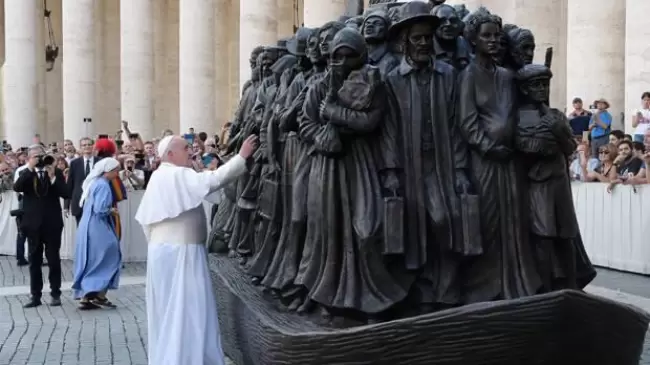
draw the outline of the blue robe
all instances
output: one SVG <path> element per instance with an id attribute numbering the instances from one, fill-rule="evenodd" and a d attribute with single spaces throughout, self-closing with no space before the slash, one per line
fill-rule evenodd
<path id="1" fill-rule="evenodd" d="M 74 268 L 74 282 L 72 286 L 76 300 L 82 298 L 88 293 L 103 292 L 112 289 L 117 289 L 119 280 L 122 259 L 115 224 L 112 218 L 111 210 L 114 201 L 111 187 L 109 181 L 104 178 L 99 178 L 91 185 L 89 194 L 83 208 L 83 214 L 76 235 L 76 244 Z"/>

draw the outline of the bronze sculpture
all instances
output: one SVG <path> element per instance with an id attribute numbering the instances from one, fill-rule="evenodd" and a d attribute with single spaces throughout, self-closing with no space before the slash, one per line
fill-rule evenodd
<path id="1" fill-rule="evenodd" d="M 266 47 L 258 46 L 252 50 L 249 62 L 251 71 L 251 79 L 245 83 L 242 92 L 242 96 L 232 121 L 232 125 L 230 131 L 229 142 L 226 154 L 230 154 L 234 151 L 238 150 L 244 137 L 240 133 L 243 127 L 249 119 L 252 108 L 257 94 L 257 90 L 262 80 L 262 59 L 261 55 Z M 234 240 L 232 246 L 230 246 L 231 238 L 234 227 L 238 219 L 238 215 L 239 209 L 237 208 L 238 192 L 238 184 L 232 184 L 224 189 L 224 198 L 218 208 L 211 229 L 209 246 L 212 252 L 221 252 L 228 251 L 231 257 L 236 256 L 237 245 Z"/>
<path id="2" fill-rule="evenodd" d="M 387 40 L 387 33 L 391 24 L 386 9 L 381 8 L 371 10 L 364 15 L 363 22 L 361 28 L 361 32 L 365 39 L 368 50 L 368 61 L 370 65 L 378 67 L 381 75 L 385 75 L 395 67 L 397 66 L 399 62 L 396 56 L 390 50 L 389 44 Z"/>
<path id="3" fill-rule="evenodd" d="M 407 270 L 420 270 L 415 288 L 416 301 L 425 312 L 435 307 L 455 305 L 461 302 L 461 289 L 459 279 L 459 258 L 450 250 L 458 238 L 459 210 L 458 193 L 469 190 L 469 182 L 466 175 L 467 155 L 463 142 L 455 127 L 454 110 L 456 73 L 451 65 L 433 60 L 433 35 L 440 19 L 430 14 L 427 4 L 412 1 L 402 7 L 402 19 L 390 28 L 391 37 L 399 38 L 404 54 L 400 65 L 385 77 L 389 92 L 390 113 L 386 123 L 390 129 L 388 133 L 397 136 L 399 149 L 395 151 L 384 151 L 384 180 L 386 189 L 396 190 L 398 181 L 404 186 L 398 186 L 405 196 L 404 222 L 409 228 L 404 241 L 404 260 Z"/>
<path id="4" fill-rule="evenodd" d="M 468 44 L 462 36 L 463 32 L 464 24 L 461 19 L 455 8 L 449 5 L 441 4 L 433 8 L 431 13 L 440 19 L 440 25 L 437 29 L 434 39 L 434 54 L 436 59 L 444 61 L 448 63 L 458 70 L 464 69 L 471 60 L 471 54 Z"/>
<path id="5" fill-rule="evenodd" d="M 245 365 L 275 363 L 326 365 L 350 363 L 367 364 L 494 364 L 495 356 L 484 348 L 486 338 L 495 349 L 504 349 L 516 342 L 520 348 L 501 352 L 500 363 L 518 363 L 535 351 L 541 338 L 567 344 L 557 351 L 545 351 L 536 358 L 541 363 L 556 363 L 577 348 L 584 357 L 599 352 L 592 363 L 615 356 L 617 364 L 633 364 L 650 318 L 570 289 L 582 289 L 596 275 L 584 249 L 572 206 L 570 182 L 566 175 L 566 157 L 573 145 L 566 128 L 566 117 L 548 105 L 550 56 L 544 66 L 531 64 L 535 44 L 532 32 L 514 25 L 502 25 L 501 18 L 482 7 L 468 15 L 464 7 L 455 8 L 438 1 L 404 3 L 374 0 L 361 18 L 356 10 L 315 30 L 302 28 L 286 43 L 265 48 L 257 63 L 265 77 L 250 82 L 255 88 L 255 107 L 249 100 L 236 137 L 259 132 L 265 143 L 252 162 L 251 172 L 226 191 L 230 205 L 222 203 L 225 222 L 214 222 L 226 236 L 230 229 L 230 257 L 212 257 L 220 308 L 230 315 L 219 317 L 228 332 L 226 351 Z M 623 331 L 633 351 L 612 350 L 612 342 L 593 350 L 565 335 L 569 319 L 580 334 L 597 341 L 596 335 L 579 329 L 586 318 L 596 327 Z M 464 351 L 455 349 L 462 337 Z"/>
<path id="6" fill-rule="evenodd" d="M 537 265 L 544 291 L 581 288 L 595 277 L 595 272 L 585 252 L 581 239 L 572 196 L 570 178 L 567 173 L 569 156 L 575 151 L 576 144 L 566 115 L 560 111 L 549 107 L 548 102 L 552 74 L 550 69 L 544 65 L 528 64 L 521 67 L 516 74 L 519 92 L 518 123 L 516 139 L 516 150 L 523 152 L 527 169 L 529 211 L 531 240 L 536 248 Z"/>
<path id="7" fill-rule="evenodd" d="M 496 298 L 507 299 L 536 294 L 541 286 L 541 281 L 536 269 L 534 253 L 528 239 L 528 220 L 525 213 L 526 202 L 521 197 L 525 188 L 525 182 L 521 179 L 522 163 L 513 153 L 516 122 L 516 88 L 512 73 L 496 65 L 495 58 L 500 49 L 501 29 L 501 19 L 489 13 L 479 13 L 467 25 L 468 40 L 474 49 L 475 59 L 459 76 L 458 87 L 458 126 L 470 149 L 471 173 L 480 201 L 482 236 L 486 249 L 484 254 L 473 259 L 465 274 L 465 295 L 468 302 L 492 300 Z"/>
<path id="8" fill-rule="evenodd" d="M 536 45 L 534 36 L 530 30 L 520 27 L 512 26 L 505 34 L 508 52 L 507 53 L 508 67 L 516 71 L 525 65 L 530 64 L 533 62 L 534 53 Z"/>
<path id="9" fill-rule="evenodd" d="M 305 287 L 308 301 L 319 304 L 322 315 L 331 316 L 330 310 L 355 310 L 369 315 L 381 313 L 402 300 L 406 294 L 385 267 L 377 236 L 381 223 L 379 201 L 380 182 L 375 162 L 374 145 L 382 141 L 374 136 L 382 117 L 385 104 L 383 87 L 377 69 L 366 69 L 367 51 L 363 37 L 356 31 L 345 29 L 338 32 L 331 43 L 331 68 L 328 76 L 310 87 L 303 107 L 304 117 L 300 126 L 300 137 L 311 144 L 310 149 L 313 153 L 309 185 L 314 186 L 326 182 L 323 189 L 309 189 L 308 225 L 306 237 L 311 252 L 305 251 L 296 281 Z"/>
<path id="10" fill-rule="evenodd" d="M 298 291 L 293 285 L 298 270 L 298 266 L 302 252 L 306 227 L 306 200 L 300 197 L 306 197 L 306 179 L 308 175 L 310 164 L 310 159 L 303 141 L 298 138 L 299 129 L 298 125 L 306 95 L 307 86 L 323 77 L 327 64 L 327 57 L 321 54 L 319 39 L 320 29 L 312 29 L 307 39 L 305 55 L 313 66 L 297 75 L 289 87 L 286 93 L 284 104 L 279 111 L 277 131 L 281 135 L 280 140 L 284 139 L 284 150 L 274 154 L 278 160 L 282 177 L 280 183 L 282 206 L 282 221 L 276 250 L 271 258 L 267 272 L 261 283 L 264 287 L 269 289 L 279 297 L 285 298 L 289 310 L 295 311 L 302 302 L 302 297 L 297 295 Z"/>

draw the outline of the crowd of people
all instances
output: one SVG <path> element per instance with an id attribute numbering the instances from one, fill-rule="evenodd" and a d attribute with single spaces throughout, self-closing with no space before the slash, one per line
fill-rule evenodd
<path id="1" fill-rule="evenodd" d="M 647 171 L 647 167 L 650 163 L 650 92 L 644 92 L 641 96 L 641 107 L 633 112 L 632 119 L 633 134 L 625 134 L 622 130 L 612 130 L 612 116 L 608 111 L 610 106 L 606 99 L 599 99 L 589 106 L 589 110 L 585 109 L 581 98 L 574 98 L 573 103 L 573 109 L 568 116 L 571 122 L 574 133 L 579 143 L 570 165 L 570 174 L 574 181 L 607 183 L 609 193 L 618 185 L 637 185 L 650 183 L 650 175 Z"/>
<path id="2" fill-rule="evenodd" d="M 75 178 L 74 160 L 82 161 L 78 158 L 83 157 L 85 162 L 81 167 L 85 177 L 86 164 L 89 170 L 94 164 L 87 159 L 96 155 L 95 141 L 104 138 L 114 141 L 117 147 L 117 158 L 121 167 L 119 176 L 128 191 L 144 189 L 153 171 L 160 165 L 160 159 L 156 152 L 156 148 L 161 138 L 173 133 L 169 130 L 163 131 L 160 137 L 145 140 L 137 133 L 131 133 L 127 121 L 122 122 L 123 128 L 112 136 L 100 135 L 94 138 L 90 137 L 83 138 L 77 143 L 68 139 L 62 141 L 45 144 L 38 133 L 34 136 L 33 145 L 41 145 L 44 149 L 46 154 L 55 158 L 56 168 L 62 171 L 66 180 Z M 225 146 L 219 142 L 227 140 L 228 130 L 229 125 L 226 125 L 220 134 L 211 136 L 204 132 L 196 133 L 192 128 L 183 136 L 192 146 L 193 168 L 198 171 L 206 170 L 214 170 L 220 162 L 220 152 Z M 12 189 L 17 170 L 27 163 L 29 146 L 14 148 L 6 141 L 2 141 L 0 159 L 0 191 L 7 191 Z"/>
<path id="3" fill-rule="evenodd" d="M 47 265 L 53 306 L 60 305 L 61 270 L 59 253 L 63 226 L 63 217 L 73 216 L 77 223 L 75 271 L 75 296 L 80 302 L 80 309 L 95 309 L 114 306 L 106 297 L 106 292 L 95 290 L 96 277 L 112 277 L 108 272 L 88 272 L 88 266 L 100 270 L 122 265 L 119 250 L 119 241 L 121 234 L 121 224 L 116 203 L 126 198 L 129 192 L 146 188 L 153 173 L 162 164 L 158 148 L 161 140 L 172 135 L 172 131 L 164 130 L 160 138 L 145 140 L 137 133 L 129 129 L 128 122 L 123 121 L 121 130 L 112 136 L 99 135 L 95 138 L 84 137 L 76 145 L 70 140 L 45 145 L 39 135 L 35 135 L 32 145 L 15 149 L 4 140 L 0 157 L 0 187 L 3 192 L 12 190 L 17 193 L 19 206 L 10 213 L 15 218 L 18 229 L 16 244 L 17 266 L 29 266 L 30 275 L 31 299 L 24 307 L 35 307 L 41 305 L 43 278 L 41 267 Z M 188 147 L 189 167 L 198 172 L 216 170 L 221 163 L 219 152 L 223 147 L 219 142 L 227 140 L 228 126 L 219 135 L 209 136 L 204 132 L 196 133 L 191 129 L 181 137 Z M 106 261 L 109 252 L 114 252 L 112 265 L 89 266 L 87 262 L 94 259 L 93 254 L 102 256 L 101 261 Z M 89 241 L 104 242 L 107 249 L 93 250 L 92 255 L 84 249 Z M 101 198 L 102 189 L 96 181 L 109 182 L 103 186 L 108 193 Z M 119 267 L 114 278 L 119 277 Z"/>

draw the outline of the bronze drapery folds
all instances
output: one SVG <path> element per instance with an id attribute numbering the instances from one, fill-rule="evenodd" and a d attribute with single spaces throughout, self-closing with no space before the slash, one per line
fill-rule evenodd
<path id="1" fill-rule="evenodd" d="M 244 266 L 252 281 L 288 310 L 306 314 L 316 311 L 324 318 L 375 322 L 478 302 L 522 297 L 566 288 L 581 289 L 596 275 L 584 249 L 572 204 L 565 159 L 575 146 L 563 115 L 548 105 L 548 87 L 552 76 L 547 66 L 531 64 L 535 43 L 532 31 L 512 25 L 503 26 L 501 18 L 482 7 L 470 13 L 463 7 L 453 7 L 441 1 L 415 2 L 378 1 L 358 17 L 326 23 L 317 29 L 299 28 L 293 38 L 284 43 L 256 49 L 251 56 L 252 79 L 246 86 L 234 118 L 229 153 L 235 151 L 238 143 L 250 133 L 261 134 L 262 147 L 255 157 L 250 172 L 228 187 L 213 226 L 215 240 Z"/>

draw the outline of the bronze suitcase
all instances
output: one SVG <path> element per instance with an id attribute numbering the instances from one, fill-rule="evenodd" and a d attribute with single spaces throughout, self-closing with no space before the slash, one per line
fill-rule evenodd
<path id="1" fill-rule="evenodd" d="M 403 254 L 405 250 L 404 247 L 404 201 L 402 197 L 395 196 L 384 198 L 383 236 L 384 254 Z"/>
<path id="2" fill-rule="evenodd" d="M 460 200 L 461 216 L 462 238 L 454 240 L 455 244 L 454 251 L 466 256 L 472 256 L 481 255 L 483 252 L 480 223 L 479 199 L 478 195 L 473 195 L 466 193 L 464 193 L 459 196 Z"/>

